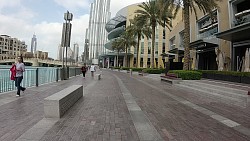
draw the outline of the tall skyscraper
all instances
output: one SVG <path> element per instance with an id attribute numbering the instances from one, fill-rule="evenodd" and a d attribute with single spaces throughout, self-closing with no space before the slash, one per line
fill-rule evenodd
<path id="1" fill-rule="evenodd" d="M 79 45 L 76 43 L 75 42 L 73 49 L 73 59 L 76 61 L 74 62 L 78 62 L 79 52 Z"/>
<path id="2" fill-rule="evenodd" d="M 59 43 L 58 48 L 58 50 L 57 59 L 61 61 L 62 61 L 62 49 L 63 49 Z"/>
<path id="3" fill-rule="evenodd" d="M 34 53 L 36 52 L 37 48 L 37 39 L 35 34 L 34 34 L 31 41 L 31 52 Z"/>
<path id="4" fill-rule="evenodd" d="M 107 33 L 105 29 L 105 26 L 107 22 L 110 18 L 110 0 L 95 0 L 91 5 L 89 21 L 89 26 L 86 39 L 88 39 L 89 43 L 89 51 L 88 60 L 92 61 L 92 63 L 97 63 L 99 55 L 100 55 L 104 54 L 105 50 L 104 45 L 106 43 L 107 39 Z"/>

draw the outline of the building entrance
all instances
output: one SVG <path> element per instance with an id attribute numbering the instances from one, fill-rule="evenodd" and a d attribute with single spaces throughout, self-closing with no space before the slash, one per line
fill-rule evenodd
<path id="1" fill-rule="evenodd" d="M 198 69 L 201 70 L 217 70 L 218 68 L 216 61 L 216 56 L 214 48 L 206 51 L 202 51 L 204 50 L 197 51 L 198 53 Z"/>

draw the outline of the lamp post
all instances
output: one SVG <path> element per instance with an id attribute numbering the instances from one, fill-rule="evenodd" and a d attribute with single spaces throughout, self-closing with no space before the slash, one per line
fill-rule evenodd
<path id="1" fill-rule="evenodd" d="M 68 52 L 67 48 L 70 47 L 70 43 L 71 33 L 72 24 L 69 22 L 72 21 L 73 17 L 73 15 L 71 12 L 70 14 L 68 10 L 67 13 L 64 13 L 64 17 L 65 23 L 63 23 L 63 27 L 62 40 L 62 47 L 64 48 L 63 51 L 63 70 L 65 74 L 65 67 L 67 68 L 67 52 Z M 64 65 L 64 50 L 66 47 L 66 53 L 65 66 Z M 68 78 L 68 68 L 66 72 L 67 76 L 66 74 L 67 77 L 65 78 Z"/>

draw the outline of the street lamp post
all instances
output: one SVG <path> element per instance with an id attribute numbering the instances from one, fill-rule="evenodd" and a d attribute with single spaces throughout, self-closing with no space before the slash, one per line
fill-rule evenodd
<path id="1" fill-rule="evenodd" d="M 67 68 L 67 74 L 66 72 L 67 76 L 66 74 L 67 77 L 65 78 L 68 78 L 68 74 L 67 61 L 67 48 L 70 47 L 70 43 L 71 31 L 72 24 L 69 22 L 72 21 L 73 17 L 73 15 L 71 12 L 70 14 L 68 10 L 67 13 L 64 13 L 64 17 L 65 23 L 63 23 L 63 30 L 62 47 L 64 48 L 63 51 L 63 70 L 65 75 L 65 67 Z M 66 58 L 64 59 L 64 51 L 65 53 L 64 49 L 66 48 Z M 64 62 L 65 60 L 65 65 L 64 67 Z"/>

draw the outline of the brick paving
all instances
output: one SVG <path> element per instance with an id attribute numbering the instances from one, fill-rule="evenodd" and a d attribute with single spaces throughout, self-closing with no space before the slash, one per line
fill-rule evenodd
<path id="1" fill-rule="evenodd" d="M 208 116 L 181 103 L 161 92 L 137 80 L 141 80 L 160 89 L 177 96 L 182 97 L 191 102 L 221 115 L 239 123 L 245 127 L 250 128 L 250 112 L 249 107 L 242 108 L 217 102 L 212 99 L 205 99 L 192 93 L 177 89 L 168 84 L 149 77 L 135 76 L 130 77 L 130 75 L 126 73 L 103 70 L 102 80 L 98 81 L 89 77 L 89 72 L 86 79 L 79 76 L 69 80 L 42 86 L 35 88 L 29 88 L 22 97 L 15 100 L 15 93 L 0 95 L 0 141 L 14 141 L 44 118 L 43 111 L 43 99 L 57 92 L 70 85 L 76 84 L 80 84 L 84 85 L 84 98 L 79 100 L 75 105 L 44 134 L 40 141 L 121 141 L 135 141 L 139 140 L 137 132 L 132 119 L 130 115 L 117 80 L 114 75 L 120 78 L 125 86 L 129 91 L 138 105 L 164 140 L 177 141 L 245 141 L 250 140 L 249 137 L 227 126 Z M 5 99 L 11 99 L 8 103 L 3 103 Z"/>
<path id="2" fill-rule="evenodd" d="M 135 98 L 138 104 L 148 117 L 165 140 L 196 140 L 221 141 L 250 140 L 248 136 L 242 134 L 237 131 L 222 124 L 206 115 L 205 115 L 178 102 L 160 92 L 145 85 L 137 81 L 128 78 L 128 75 L 124 74 L 116 74 L 120 76 L 124 83 L 130 91 Z M 139 76 L 132 76 L 151 84 L 151 85 L 156 86 L 160 89 L 164 89 L 165 91 L 178 96 L 178 95 L 186 98 L 186 92 L 182 90 L 177 90 L 173 87 L 164 82 L 161 82 L 157 80 L 154 80 Z M 199 104 L 206 103 L 210 108 L 210 102 L 213 100 L 206 102 L 206 100 L 200 101 L 201 100 L 193 95 L 189 100 L 196 102 Z M 245 122 L 249 121 L 249 117 L 246 116 L 244 120 Z M 231 116 L 226 117 L 231 119 Z M 224 107 L 219 107 L 222 109 Z"/>

